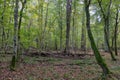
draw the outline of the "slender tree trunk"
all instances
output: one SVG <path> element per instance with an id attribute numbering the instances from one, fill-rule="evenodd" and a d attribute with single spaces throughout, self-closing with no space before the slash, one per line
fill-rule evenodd
<path id="1" fill-rule="evenodd" d="M 71 38 L 72 47 L 73 51 L 77 52 L 75 51 L 76 49 L 75 43 L 76 39 L 75 41 L 76 35 L 75 33 L 76 29 L 76 10 L 77 12 L 76 7 L 77 1 L 75 0 L 73 2 L 73 6 L 72 19 L 72 25 L 71 30 L 72 28 L 71 32 L 72 30 L 72 37 L 71 35 L 72 40 Z"/>
<path id="2" fill-rule="evenodd" d="M 96 46 L 93 36 L 91 31 L 90 24 L 90 17 L 89 8 L 91 0 L 84 0 L 85 5 L 86 19 L 86 24 L 88 36 L 90 40 L 91 46 L 94 52 L 94 54 L 98 64 L 99 64 L 103 71 L 103 74 L 106 75 L 110 73 L 110 72 L 107 66 L 99 52 L 97 47 Z"/>
<path id="3" fill-rule="evenodd" d="M 62 37 L 63 33 L 63 23 L 62 19 L 63 21 L 62 15 L 63 17 L 62 12 L 62 5 L 61 7 L 62 1 L 60 0 L 58 2 L 58 10 L 59 8 L 58 12 L 59 16 L 58 23 L 58 25 L 60 29 L 60 50 L 62 50 L 62 41 L 63 35 Z"/>
<path id="4" fill-rule="evenodd" d="M 39 15 L 38 20 L 39 29 L 38 34 L 38 45 L 37 43 L 38 47 L 38 52 L 41 52 L 42 48 L 41 42 L 42 43 L 43 29 L 43 10 L 44 12 L 43 7 L 44 0 L 38 0 L 39 5 L 38 8 L 38 17 Z"/>
<path id="5" fill-rule="evenodd" d="M 2 47 L 4 50 L 5 42 L 5 31 L 2 23 Z"/>
<path id="6" fill-rule="evenodd" d="M 66 46 L 65 53 L 69 53 L 69 41 L 70 33 L 70 29 L 71 17 L 71 8 L 72 0 L 67 0 L 66 11 Z"/>
<path id="7" fill-rule="evenodd" d="M 6 0 L 4 0 L 4 4 L 2 13 L 1 17 L 1 21 L 0 21 L 2 28 L 2 37 L 1 35 L 2 41 L 2 48 L 5 49 L 5 45 L 6 47 L 5 42 L 5 31 L 4 20 L 4 16 L 6 9 Z"/>
<path id="8" fill-rule="evenodd" d="M 114 37 L 115 33 L 114 35 L 115 32 L 113 30 L 112 42 L 111 49 L 114 50 L 114 44 L 115 40 L 114 42 L 115 39 L 115 35 Z"/>
<path id="9" fill-rule="evenodd" d="M 114 37 L 114 43 L 115 51 L 115 55 L 118 55 L 117 50 L 117 34 L 118 30 L 119 18 L 119 10 L 117 6 L 116 13 L 115 24 Z"/>
<path id="10" fill-rule="evenodd" d="M 98 0 L 99 5 L 103 16 L 105 26 L 104 24 L 104 35 L 105 41 L 105 45 L 107 45 L 107 48 L 110 54 L 113 61 L 117 60 L 116 59 L 111 49 L 109 41 L 109 33 L 110 35 L 109 28 L 109 24 L 111 23 L 109 23 L 110 9 L 112 2 L 112 0 L 110 0 L 107 10 L 106 14 L 104 11 L 101 3 L 102 3 L 102 0 Z"/>
<path id="11" fill-rule="evenodd" d="M 55 38 L 55 51 L 59 50 L 58 49 L 57 38 L 56 36 Z"/>
<path id="12" fill-rule="evenodd" d="M 63 35 L 62 37 L 63 33 L 62 22 L 61 20 L 60 31 L 60 50 L 62 50 L 62 41 Z"/>
<path id="13" fill-rule="evenodd" d="M 46 29 L 48 22 L 48 11 L 49 3 L 48 1 L 46 9 L 45 20 L 44 25 L 43 32 L 41 36 L 41 44 L 40 42 L 41 49 L 45 49 L 46 44 L 45 43 L 46 30 Z"/>
<path id="14" fill-rule="evenodd" d="M 22 5 L 22 7 L 20 11 L 20 16 L 18 24 L 18 35 L 17 33 L 18 37 L 18 45 L 17 49 L 18 47 L 18 53 L 17 51 L 18 55 L 18 58 L 17 59 L 21 58 L 20 57 L 21 50 L 20 49 L 20 32 L 22 19 L 23 15 L 23 11 L 25 7 L 26 1 L 27 0 L 24 0 L 24 2 L 21 1 Z"/>
<path id="15" fill-rule="evenodd" d="M 7 54 L 6 53 L 6 49 L 5 49 L 7 45 L 6 44 L 6 34 L 5 29 L 3 24 L 2 31 L 3 29 L 2 34 L 2 43 L 3 53 Z"/>
<path id="16" fill-rule="evenodd" d="M 17 51 L 18 53 L 18 34 L 17 36 L 18 28 L 18 4 L 19 0 L 15 0 L 15 4 L 14 13 L 14 55 L 13 55 L 10 67 L 10 70 L 15 70 L 16 63 L 16 59 L 18 55 Z"/>
<path id="17" fill-rule="evenodd" d="M 86 51 L 86 31 L 84 25 L 85 27 L 85 13 L 84 12 L 85 8 L 83 6 L 83 10 L 82 23 L 82 28 L 81 41 L 81 50 Z"/>

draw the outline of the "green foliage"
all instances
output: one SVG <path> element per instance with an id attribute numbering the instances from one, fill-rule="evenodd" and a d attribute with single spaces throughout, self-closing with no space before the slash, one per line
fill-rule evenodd
<path id="1" fill-rule="evenodd" d="M 60 47 L 60 37 L 61 33 L 59 24 L 60 25 L 61 24 L 63 29 L 62 32 L 62 44 L 63 50 L 65 47 L 65 38 L 66 32 L 65 34 L 66 28 L 66 1 L 64 0 L 50 0 L 47 2 L 43 0 L 37 1 L 39 0 L 33 0 L 35 1 L 29 0 L 27 0 L 27 2 L 25 8 L 23 12 L 23 18 L 20 33 L 21 38 L 21 42 L 27 49 L 30 45 L 31 46 L 37 47 L 35 39 L 38 38 L 39 40 L 39 41 L 43 42 L 43 44 L 39 44 L 40 47 L 41 45 L 45 47 L 47 43 L 48 50 L 49 49 L 50 49 L 54 50 L 55 46 L 55 38 L 57 41 L 58 50 Z M 4 9 L 4 0 L 0 0 L 1 5 L 0 8 L 0 33 L 2 36 L 2 29 L 4 26 L 5 34 L 6 36 L 9 29 L 9 38 L 8 38 L 2 42 L 2 38 L 0 36 L 0 46 L 3 43 L 8 43 L 8 45 L 12 45 L 13 43 L 13 32 L 14 17 L 12 16 L 14 11 L 14 2 L 10 0 L 6 0 L 6 6 Z M 81 35 L 82 23 L 81 23 L 83 19 L 82 20 L 84 10 L 83 9 L 84 5 L 83 0 L 81 1 L 77 0 L 73 0 L 72 3 L 72 7 L 71 24 L 71 28 L 70 35 L 71 41 L 70 43 L 72 47 L 73 43 L 72 45 L 73 41 L 75 45 L 78 49 L 79 48 L 81 44 L 80 39 L 81 41 Z M 97 43 L 97 47 L 101 48 L 103 46 L 101 46 L 104 42 L 103 35 L 104 37 L 103 30 L 104 32 L 103 25 L 104 21 L 103 20 L 102 14 L 98 5 L 98 3 L 96 0 L 92 0 L 91 6 L 90 6 L 92 31 L 93 35 L 94 33 L 95 42 Z M 114 21 L 116 7 L 119 7 L 120 0 L 113 0 L 112 2 L 110 18 L 110 36 L 112 37 L 114 26 L 114 25 L 115 19 Z M 106 13 L 109 0 L 102 0 L 102 5 L 103 9 L 105 12 Z M 48 10 L 47 21 L 47 25 L 45 28 L 46 11 L 47 7 L 45 6 L 49 3 Z M 87 45 L 87 48 L 90 48 L 89 40 L 88 37 L 86 41 Z M 74 26 L 73 25 L 73 17 L 75 17 L 75 21 Z M 2 15 L 4 18 L 3 19 L 3 23 L 1 23 L 2 18 L 1 20 Z M 73 27 L 75 32 L 74 33 L 74 37 L 73 34 Z M 5 9 L 4 15 L 3 16 L 2 14 Z M 118 37 L 118 44 L 120 40 Z M 61 23 L 62 20 L 62 25 Z M 110 41 L 111 43 L 111 40 Z"/>

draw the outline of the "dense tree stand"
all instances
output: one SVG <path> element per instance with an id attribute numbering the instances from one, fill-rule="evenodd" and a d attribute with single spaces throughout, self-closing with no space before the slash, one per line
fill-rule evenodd
<path id="1" fill-rule="evenodd" d="M 119 25 L 120 19 L 120 0 L 0 0 L 0 58 L 0 80 L 58 80 L 120 80 L 120 54 L 119 56 L 120 50 L 120 23 Z"/>

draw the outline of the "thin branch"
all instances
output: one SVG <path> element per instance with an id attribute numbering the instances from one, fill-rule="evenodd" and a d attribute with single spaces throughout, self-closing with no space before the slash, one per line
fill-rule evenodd
<path id="1" fill-rule="evenodd" d="M 102 0 L 98 0 L 98 3 L 100 7 L 101 11 L 103 15 L 103 18 L 106 19 L 106 16 L 103 9 L 102 4 L 101 6 Z"/>

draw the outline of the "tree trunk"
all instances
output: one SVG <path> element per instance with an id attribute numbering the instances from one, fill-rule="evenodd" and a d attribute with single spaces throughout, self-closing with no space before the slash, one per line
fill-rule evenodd
<path id="1" fill-rule="evenodd" d="M 103 74 L 106 75 L 110 73 L 110 72 L 107 66 L 99 52 L 97 47 L 96 46 L 93 36 L 91 31 L 90 24 L 90 17 L 89 8 L 91 0 L 84 0 L 85 5 L 86 19 L 86 24 L 88 36 L 90 40 L 91 46 L 94 52 L 94 54 L 98 64 L 99 64 L 103 71 Z"/>
<path id="2" fill-rule="evenodd" d="M 83 6 L 83 10 L 82 23 L 82 28 L 81 41 L 81 50 L 86 51 L 86 36 L 85 23 L 85 13 L 84 12 L 85 8 Z"/>
<path id="3" fill-rule="evenodd" d="M 71 17 L 71 8 L 72 0 L 67 0 L 66 11 L 66 46 L 65 53 L 69 53 L 69 41 L 70 33 L 70 29 Z"/>
<path id="4" fill-rule="evenodd" d="M 107 10 L 106 14 L 104 11 L 101 3 L 102 3 L 102 0 L 98 0 L 99 5 L 103 16 L 104 22 L 104 32 L 105 44 L 108 50 L 106 51 L 110 51 L 109 52 L 113 61 L 117 60 L 116 59 L 111 49 L 109 41 L 109 33 L 110 35 L 109 28 L 109 19 L 110 13 L 110 9 L 112 2 L 112 0 L 110 0 Z"/>
<path id="5" fill-rule="evenodd" d="M 44 0 L 38 0 L 39 5 L 38 6 L 38 17 L 39 15 L 38 20 L 39 29 L 38 34 L 38 45 L 37 43 L 38 47 L 38 52 L 41 52 L 43 46 L 41 45 L 42 43 L 43 29 L 43 22 L 44 24 L 43 19 L 43 10 L 44 12 L 43 7 Z"/>
<path id="6" fill-rule="evenodd" d="M 117 50 L 117 34 L 118 30 L 119 18 L 119 10 L 117 6 L 116 13 L 115 24 L 114 37 L 114 43 L 115 51 L 115 55 L 118 55 Z"/>
<path id="7" fill-rule="evenodd" d="M 48 1 L 46 8 L 45 19 L 43 31 L 41 37 L 41 42 L 40 43 L 41 49 L 45 49 L 46 46 L 45 41 L 46 32 L 46 28 L 48 24 L 48 11 L 49 7 L 49 3 Z"/>
<path id="8" fill-rule="evenodd" d="M 15 70 L 16 63 L 16 59 L 18 55 L 17 51 L 18 53 L 18 34 L 17 36 L 18 28 L 18 6 L 19 0 L 15 0 L 15 4 L 14 15 L 14 54 L 12 58 L 12 60 L 10 66 L 10 70 Z"/>
<path id="9" fill-rule="evenodd" d="M 62 1 L 60 0 L 58 2 L 58 10 L 59 8 L 58 12 L 59 16 L 58 23 L 58 25 L 60 29 L 60 50 L 62 50 L 62 41 L 63 35 L 62 37 L 63 33 L 63 23 L 62 19 L 63 21 L 62 15 L 63 17 L 62 12 L 62 5 L 61 7 Z"/>
<path id="10" fill-rule="evenodd" d="M 5 30 L 4 21 L 4 17 L 6 9 L 6 0 L 4 0 L 4 4 L 2 13 L 1 17 L 1 21 L 0 21 L 2 28 L 1 26 L 2 32 L 2 36 L 1 37 L 2 41 L 2 45 L 1 45 L 3 50 L 6 51 L 4 50 L 6 45 L 4 44 L 6 43 L 5 40 L 5 35 L 6 37 Z"/>
<path id="11" fill-rule="evenodd" d="M 18 52 L 18 58 L 17 59 L 21 58 L 20 57 L 21 50 L 19 49 L 21 48 L 20 45 L 20 32 L 22 19 L 23 15 L 23 11 L 25 7 L 26 1 L 27 0 L 24 0 L 24 2 L 21 1 L 22 5 L 22 7 L 20 11 L 20 16 L 18 26 L 18 35 L 17 33 L 18 37 L 18 48 L 17 46 L 18 50 L 17 54 Z"/>
<path id="12" fill-rule="evenodd" d="M 72 47 L 73 51 L 76 52 L 76 48 L 75 44 L 76 40 L 75 41 L 76 35 L 76 14 L 77 10 L 76 6 L 77 2 L 78 1 L 74 0 L 73 4 L 73 8 L 72 11 L 73 9 L 72 16 L 72 25 L 71 30 L 72 28 L 71 32 L 72 31 L 71 39 Z"/>

